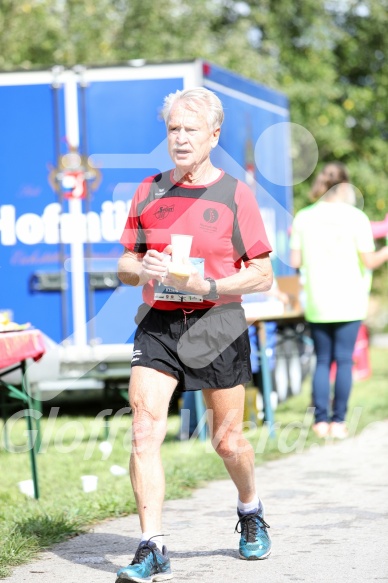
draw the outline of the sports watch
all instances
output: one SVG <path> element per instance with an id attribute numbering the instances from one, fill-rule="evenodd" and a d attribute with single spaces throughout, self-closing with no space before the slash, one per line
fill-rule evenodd
<path id="1" fill-rule="evenodd" d="M 205 278 L 206 281 L 209 281 L 210 285 L 210 290 L 208 294 L 203 296 L 203 299 L 208 300 L 214 300 L 219 298 L 219 296 L 217 292 L 217 288 L 216 283 L 214 279 L 210 277 Z"/>

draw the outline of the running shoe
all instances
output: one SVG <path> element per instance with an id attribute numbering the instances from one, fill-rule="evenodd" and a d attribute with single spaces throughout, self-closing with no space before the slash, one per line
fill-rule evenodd
<path id="1" fill-rule="evenodd" d="M 173 578 L 170 566 L 170 561 L 166 547 L 163 546 L 162 552 L 153 541 L 150 540 L 141 542 L 136 552 L 132 563 L 127 567 L 120 569 L 117 574 L 116 583 L 124 583 L 128 581 L 140 583 L 143 582 L 155 582 L 169 580 Z"/>
<path id="2" fill-rule="evenodd" d="M 241 534 L 239 546 L 239 555 L 241 559 L 248 560 L 260 560 L 265 559 L 271 554 L 271 540 L 267 530 L 269 526 L 264 519 L 264 512 L 261 506 L 256 512 L 244 514 L 238 511 L 239 518 L 234 531 Z"/>

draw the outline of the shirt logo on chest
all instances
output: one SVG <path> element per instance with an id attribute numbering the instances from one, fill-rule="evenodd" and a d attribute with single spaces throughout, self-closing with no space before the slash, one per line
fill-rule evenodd
<path id="1" fill-rule="evenodd" d="M 161 205 L 158 209 L 154 214 L 155 217 L 159 220 L 165 219 L 172 211 L 173 213 L 174 207 L 176 205 Z"/>
<path id="2" fill-rule="evenodd" d="M 219 215 L 216 209 L 212 208 L 209 208 L 204 211 L 203 216 L 204 220 L 208 223 L 213 223 L 217 221 L 219 216 Z"/>

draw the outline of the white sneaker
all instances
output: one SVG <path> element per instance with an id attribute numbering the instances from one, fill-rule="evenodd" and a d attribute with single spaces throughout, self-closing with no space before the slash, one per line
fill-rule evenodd
<path id="1" fill-rule="evenodd" d="M 343 422 L 333 422 L 330 424 L 329 433 L 330 431 L 330 436 L 336 439 L 344 439 L 348 437 L 348 430 L 345 423 Z"/>
<path id="2" fill-rule="evenodd" d="M 312 429 L 316 435 L 320 438 L 324 438 L 328 436 L 329 434 L 329 429 L 330 427 L 328 422 L 323 421 L 317 423 L 313 425 Z"/>

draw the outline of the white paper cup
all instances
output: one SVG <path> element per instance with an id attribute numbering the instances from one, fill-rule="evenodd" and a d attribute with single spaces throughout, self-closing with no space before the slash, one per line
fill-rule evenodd
<path id="1" fill-rule="evenodd" d="M 82 485 L 84 493 L 85 492 L 91 492 L 97 490 L 98 476 L 92 475 L 83 475 L 85 476 L 81 476 Z"/>
<path id="2" fill-rule="evenodd" d="M 175 264 L 179 264 L 183 263 L 183 260 L 188 259 L 190 256 L 191 247 L 193 238 L 191 235 L 187 235 L 171 234 L 172 256 L 172 262 Z"/>
<path id="3" fill-rule="evenodd" d="M 111 443 L 107 441 L 103 441 L 98 446 L 101 453 L 102 451 L 103 455 L 108 457 L 111 453 L 113 448 Z"/>
<path id="4" fill-rule="evenodd" d="M 26 495 L 32 497 L 35 495 L 34 488 L 33 480 L 32 479 L 28 479 L 20 482 L 18 482 L 18 486 L 21 492 Z"/>
<path id="5" fill-rule="evenodd" d="M 187 235 L 182 235 L 174 234 L 171 235 L 172 255 L 171 262 L 168 266 L 168 272 L 172 275 L 180 277 L 189 277 L 191 272 L 191 265 L 188 261 L 190 254 L 193 236 Z"/>

